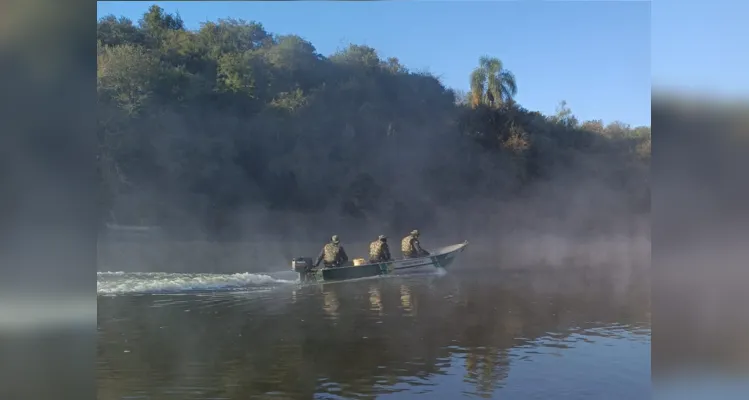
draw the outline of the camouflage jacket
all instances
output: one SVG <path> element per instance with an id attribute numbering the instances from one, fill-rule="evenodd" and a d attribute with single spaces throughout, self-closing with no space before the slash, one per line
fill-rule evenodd
<path id="1" fill-rule="evenodd" d="M 369 250 L 369 256 L 370 260 L 383 261 L 391 261 L 391 256 L 388 243 L 378 239 L 370 243 Z"/>
<path id="2" fill-rule="evenodd" d="M 430 254 L 421 247 L 418 239 L 412 235 L 408 235 L 402 240 L 401 245 L 401 249 L 405 257 L 415 257 L 419 256 L 423 254 L 425 255 Z"/>
<path id="3" fill-rule="evenodd" d="M 327 243 L 323 248 L 320 253 L 316 262 L 316 267 L 322 260 L 326 264 L 340 264 L 344 263 L 348 261 L 348 257 L 342 245 L 338 244 L 331 243 Z"/>

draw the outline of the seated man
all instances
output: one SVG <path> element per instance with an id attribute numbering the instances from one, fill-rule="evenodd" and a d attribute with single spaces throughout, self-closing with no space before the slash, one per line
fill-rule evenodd
<path id="1" fill-rule="evenodd" d="M 401 248 L 404 258 L 415 258 L 422 257 L 430 255 L 430 253 L 422 248 L 418 239 L 420 235 L 419 230 L 413 230 L 410 235 L 406 236 L 402 241 Z"/>
<path id="2" fill-rule="evenodd" d="M 340 243 L 339 239 L 337 235 L 332 235 L 331 242 L 326 244 L 321 251 L 315 263 L 315 268 L 317 268 L 322 260 L 325 268 L 339 267 L 348 261 L 348 257 L 343 247 Z"/>
<path id="3" fill-rule="evenodd" d="M 377 263 L 391 261 L 391 256 L 388 243 L 387 242 L 387 237 L 384 235 L 379 235 L 378 239 L 372 242 L 371 243 L 369 249 L 369 263 Z"/>

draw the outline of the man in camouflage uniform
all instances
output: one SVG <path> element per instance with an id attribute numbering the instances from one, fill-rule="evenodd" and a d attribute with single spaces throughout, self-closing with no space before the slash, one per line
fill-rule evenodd
<path id="1" fill-rule="evenodd" d="M 333 235 L 330 243 L 328 243 L 324 246 L 319 255 L 315 264 L 315 268 L 317 268 L 322 260 L 325 268 L 337 267 L 341 266 L 348 261 L 348 257 L 343 247 L 340 243 L 339 239 L 337 235 Z"/>
<path id="2" fill-rule="evenodd" d="M 413 230 L 410 234 L 403 239 L 401 243 L 401 249 L 403 253 L 404 258 L 415 258 L 427 256 L 431 253 L 423 249 L 420 245 L 419 239 L 420 234 L 418 230 Z"/>
<path id="3" fill-rule="evenodd" d="M 391 255 L 387 241 L 387 237 L 384 235 L 380 235 L 377 240 L 370 243 L 369 252 L 369 263 L 377 263 L 391 261 Z"/>

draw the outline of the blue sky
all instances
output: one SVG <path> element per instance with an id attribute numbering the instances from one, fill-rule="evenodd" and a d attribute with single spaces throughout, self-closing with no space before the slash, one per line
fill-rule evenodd
<path id="1" fill-rule="evenodd" d="M 396 56 L 410 69 L 426 69 L 441 77 L 445 86 L 467 90 L 468 77 L 481 55 L 486 54 L 502 59 L 506 67 L 515 73 L 519 89 L 516 99 L 526 108 L 552 114 L 563 99 L 580 120 L 601 119 L 606 123 L 618 120 L 634 125 L 650 125 L 651 83 L 650 2 L 497 2 L 395 2 L 98 2 L 98 17 L 110 14 L 125 16 L 137 21 L 151 4 L 157 4 L 170 13 L 178 11 L 190 29 L 197 28 L 201 22 L 230 17 L 261 22 L 269 32 L 283 34 L 298 34 L 311 42 L 321 54 L 328 55 L 350 43 L 365 44 L 376 48 L 382 57 Z"/>
<path id="2" fill-rule="evenodd" d="M 749 50 L 746 45 L 749 34 L 749 0 L 654 0 L 652 4 L 652 72 L 653 84 L 658 87 L 676 88 L 706 94 L 713 98 L 726 98 L 746 100 L 749 92 Z"/>

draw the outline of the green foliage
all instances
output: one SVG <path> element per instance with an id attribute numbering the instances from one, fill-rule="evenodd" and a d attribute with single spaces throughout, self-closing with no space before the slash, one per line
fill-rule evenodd
<path id="1" fill-rule="evenodd" d="M 204 47 L 207 51 L 206 55 L 210 58 L 216 60 L 221 54 L 238 53 L 243 53 L 247 51 L 254 50 L 272 44 L 272 39 L 260 23 L 249 22 L 239 19 L 221 19 L 216 22 L 207 22 L 202 24 L 193 41 Z"/>
<path id="2" fill-rule="evenodd" d="M 144 30 L 146 34 L 157 37 L 164 34 L 169 31 L 184 30 L 184 24 L 179 15 L 175 15 L 165 14 L 163 9 L 155 5 L 152 5 L 139 22 L 140 27 Z"/>
<path id="3" fill-rule="evenodd" d="M 230 215 L 255 207 L 286 212 L 338 216 L 389 225 L 393 229 L 411 229 L 428 221 L 432 204 L 455 208 L 472 200 L 512 196 L 566 169 L 613 182 L 624 172 L 633 181 L 645 181 L 650 153 L 650 128 L 590 121 L 580 124 L 563 102 L 556 116 L 547 116 L 524 109 L 513 101 L 518 89 L 514 76 L 497 58 L 482 57 L 470 77 L 471 94 L 449 90 L 431 73 L 410 71 L 395 58 L 381 59 L 374 48 L 353 44 L 327 58 L 318 53 L 313 44 L 296 35 L 279 36 L 266 32 L 261 23 L 230 19 L 204 23 L 197 31 L 186 30 L 181 19 L 153 5 L 136 27 L 127 19 L 110 16 L 99 19 L 97 32 L 100 162 L 104 208 L 120 223 L 148 223 L 177 226 L 188 216 L 216 233 L 226 233 L 237 227 Z M 601 168 L 600 158 L 613 167 Z"/>
<path id="4" fill-rule="evenodd" d="M 97 39 L 102 45 L 109 46 L 116 46 L 126 44 L 144 44 L 146 36 L 142 30 L 133 25 L 132 21 L 124 17 L 118 18 L 112 15 L 103 17 L 99 20 L 97 28 Z"/>
<path id="5" fill-rule="evenodd" d="M 351 44 L 345 49 L 336 53 L 329 58 L 332 62 L 359 69 L 364 72 L 373 72 L 379 68 L 382 64 L 376 50 L 368 46 L 364 46 Z"/>
<path id="6" fill-rule="evenodd" d="M 136 113 L 147 104 L 154 92 L 159 73 L 159 59 L 141 46 L 130 44 L 123 44 L 116 46 L 105 46 L 98 55 L 97 88 L 101 96 L 113 100 L 126 111 L 130 114 Z"/>
<path id="7" fill-rule="evenodd" d="M 496 106 L 510 102 L 517 93 L 517 86 L 515 77 L 513 73 L 504 68 L 502 61 L 497 58 L 482 56 L 479 60 L 479 65 L 471 74 L 470 78 L 472 98 L 472 102 L 475 107 L 481 104 Z"/>
<path id="8" fill-rule="evenodd" d="M 255 96 L 255 78 L 253 72 L 252 64 L 249 59 L 252 54 L 242 53 L 230 53 L 219 56 L 217 64 L 217 75 L 216 79 L 217 89 L 220 92 L 228 92 L 245 95 L 251 98 Z"/>

